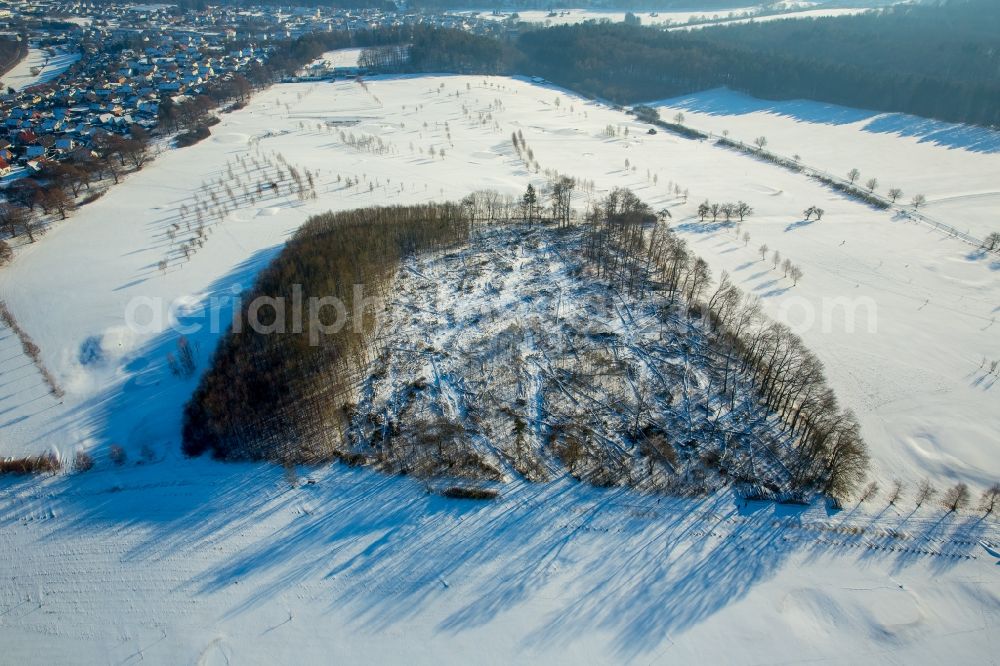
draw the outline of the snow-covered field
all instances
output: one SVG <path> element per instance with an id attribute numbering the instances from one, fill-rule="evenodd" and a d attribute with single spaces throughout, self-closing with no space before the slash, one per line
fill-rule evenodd
<path id="1" fill-rule="evenodd" d="M 827 7 L 812 9 L 806 8 L 820 3 L 788 3 L 782 7 L 769 8 L 769 10 L 788 9 L 771 14 L 752 18 L 743 18 L 748 14 L 752 14 L 761 10 L 760 6 L 735 7 L 730 9 L 682 11 L 634 11 L 644 25 L 673 25 L 674 29 L 697 28 L 713 25 L 792 18 L 814 18 L 855 14 L 871 10 L 860 1 L 857 7 Z M 530 23 L 539 23 L 547 25 L 572 25 L 588 21 L 600 21 L 623 22 L 627 12 L 603 11 L 579 9 L 554 10 L 555 16 L 549 15 L 553 12 L 541 10 L 518 11 L 518 20 Z M 493 15 L 488 12 L 479 12 L 481 18 L 501 20 L 509 18 L 510 14 Z M 691 26 L 685 26 L 690 20 L 696 22 Z M 466 11 L 455 14 L 470 14 Z"/>
<path id="2" fill-rule="evenodd" d="M 917 193 L 926 195 L 928 203 L 924 210 L 929 216 L 981 239 L 1000 228 L 997 207 L 1000 203 L 1000 183 L 994 175 L 1000 173 L 1000 131 L 948 123 L 897 113 L 879 113 L 806 100 L 766 101 L 721 88 L 654 103 L 663 118 L 673 118 L 678 111 L 685 115 L 684 124 L 719 135 L 728 130 L 730 138 L 750 144 L 759 136 L 767 137 L 767 150 L 789 158 L 798 154 L 803 163 L 844 178 L 853 167 L 861 171 L 860 183 L 876 176 L 882 194 L 892 187 L 903 189 L 905 202 Z"/>
<path id="3" fill-rule="evenodd" d="M 627 12 L 610 12 L 579 9 L 556 10 L 557 16 L 549 16 L 550 12 L 539 10 L 518 11 L 519 20 L 530 23 L 546 23 L 552 25 L 571 25 L 590 20 L 598 21 L 607 20 L 614 22 L 622 22 Z M 657 12 L 658 16 L 650 16 L 650 12 L 635 12 L 641 17 L 643 25 L 659 25 L 669 23 L 685 23 L 692 18 L 725 19 L 730 12 L 737 14 L 753 11 L 756 7 L 743 7 L 730 10 L 710 12 L 702 11 L 669 11 Z M 498 20 L 508 18 L 511 14 L 503 14 L 494 17 Z M 495 18 L 490 14 L 485 12 L 480 14 L 483 18 Z"/>
<path id="4" fill-rule="evenodd" d="M 558 663 L 796 663 L 819 660 L 841 663 L 990 663 L 1000 622 L 999 537 L 994 525 L 971 518 L 940 518 L 942 510 L 853 512 L 832 517 L 819 507 L 806 512 L 778 505 L 737 503 L 725 496 L 702 501 L 654 499 L 559 482 L 509 488 L 501 500 L 487 504 L 429 496 L 417 482 L 336 465 L 313 472 L 294 489 L 278 468 L 176 460 L 176 449 L 162 461 L 6 486 L 0 501 L 0 549 L 4 582 L 0 589 L 0 637 L 8 663 L 272 664 L 277 663 Z"/>
<path id="5" fill-rule="evenodd" d="M 346 48 L 344 49 L 337 49 L 323 53 L 316 61 L 327 63 L 330 68 L 347 67 L 358 67 L 359 57 L 364 48 Z"/>
<path id="6" fill-rule="evenodd" d="M 81 57 L 79 53 L 68 53 L 56 48 L 52 54 L 46 49 L 36 48 L 29 48 L 27 56 L 0 78 L 3 88 L 11 87 L 18 91 L 33 85 L 49 81 L 60 74 Z M 33 75 L 32 70 L 37 68 L 38 73 Z"/>
<path id="7" fill-rule="evenodd" d="M 783 13 L 776 13 L 746 18 L 728 18 L 724 16 L 712 16 L 713 21 L 687 26 L 674 26 L 672 30 L 694 29 L 711 26 L 730 25 L 753 22 L 764 22 L 791 19 L 811 19 L 854 15 L 873 10 L 865 7 L 837 7 L 835 8 L 807 9 L 799 9 Z"/>
<path id="8" fill-rule="evenodd" d="M 486 660 L 611 661 L 710 660 L 749 662 L 812 659 L 984 662 L 991 658 L 1000 608 L 994 523 L 926 507 L 911 516 L 912 500 L 834 515 L 765 505 L 745 509 L 726 497 L 675 503 L 554 483 L 509 490 L 502 502 L 483 507 L 425 496 L 415 482 L 333 467 L 310 473 L 318 482 L 292 490 L 280 470 L 181 460 L 178 449 L 181 407 L 197 381 L 173 378 L 165 362 L 179 335 L 160 321 L 139 332 L 125 327 L 129 309 L 144 324 L 158 301 L 179 304 L 174 314 L 190 325 L 208 300 L 246 287 L 296 227 L 317 211 L 460 197 L 478 187 L 517 193 L 546 181 L 515 156 L 509 135 L 519 129 L 541 166 L 595 182 L 598 197 L 615 185 L 630 187 L 656 208 L 672 204 L 673 225 L 718 273 L 725 269 L 777 319 L 791 322 L 821 359 L 842 402 L 856 410 L 873 453 L 876 479 L 968 481 L 976 494 L 1000 477 L 1000 387 L 979 368 L 985 359 L 1000 359 L 1000 261 L 914 222 L 872 210 L 796 174 L 711 145 L 658 133 L 607 107 L 550 88 L 507 78 L 428 76 L 274 86 L 212 128 L 213 137 L 195 146 L 166 153 L 19 254 L 0 274 L 0 296 L 41 348 L 43 360 L 67 392 L 62 401 L 52 398 L 10 335 L 0 335 L 0 454 L 9 455 L 90 448 L 96 455 L 95 471 L 0 484 L 0 545 L 5 583 L 0 589 L 0 633 L 11 659 L 105 661 L 292 661 L 302 656 L 418 662 Z M 982 166 L 995 154 L 819 122 L 807 147 L 788 137 L 806 161 L 856 150 L 858 167 L 906 189 L 921 169 L 948 171 L 940 190 L 926 190 L 929 199 L 993 190 L 996 170 Z M 238 158 L 277 159 L 278 152 L 288 164 L 317 173 L 317 200 L 285 196 L 229 211 L 190 260 L 156 268 L 175 242 L 166 231 L 203 183 L 223 177 Z M 743 226 L 753 237 L 748 248 L 722 225 L 698 222 L 694 208 L 704 199 L 749 202 L 758 212 Z M 756 253 L 763 241 L 802 267 L 805 277 L 795 288 Z M 734 134 L 766 135 L 778 151 L 783 117 L 763 115 L 761 128 L 729 126 Z M 189 332 L 203 370 L 219 333 Z M 131 461 L 119 469 L 106 458 L 110 443 L 124 446 Z M 900 161 L 868 154 L 872 140 L 905 154 Z M 823 221 L 805 223 L 800 212 L 812 204 L 827 209 Z M 843 522 L 874 531 L 830 531 L 823 525 Z M 341 141 L 340 131 L 384 142 Z M 859 315 L 852 331 L 843 304 Z M 680 206 L 672 186 L 691 192 Z"/>
<path id="9" fill-rule="evenodd" d="M 542 167 L 595 181 L 600 192 L 615 185 L 630 186 L 657 208 L 677 201 L 669 186 L 691 190 L 687 205 L 674 207 L 674 225 L 718 272 L 728 270 L 745 289 L 759 294 L 771 315 L 798 325 L 815 316 L 801 334 L 825 362 L 840 398 L 859 413 L 881 478 L 958 477 L 983 486 L 1000 475 L 992 446 L 1000 429 L 997 393 L 978 370 L 983 358 L 1000 359 L 1000 338 L 993 323 L 1000 303 L 1000 263 L 919 224 L 871 210 L 812 181 L 729 151 L 662 133 L 652 136 L 623 114 L 551 89 L 505 78 L 417 77 L 397 79 L 279 86 L 257 97 L 247 110 L 225 116 L 210 139 L 190 149 L 170 152 L 23 252 L 0 276 L 0 293 L 41 348 L 43 359 L 68 391 L 62 406 L 50 405 L 47 395 L 26 401 L 21 385 L 3 401 L 5 448 L 10 454 L 106 444 L 107 425 L 97 416 L 107 400 L 127 397 L 140 405 L 172 385 L 162 365 L 171 337 L 125 329 L 125 309 L 145 298 L 183 299 L 182 312 L 236 279 L 246 283 L 287 234 L 313 212 L 366 205 L 458 197 L 478 187 L 520 192 L 529 181 L 544 185 L 544 173 L 529 173 L 513 153 L 509 132 L 520 128 Z M 164 276 L 156 268 L 171 244 L 165 229 L 203 181 L 219 178 L 236 157 L 280 152 L 291 164 L 319 172 L 318 200 L 286 199 L 232 212 L 188 263 L 173 263 Z M 852 140 L 863 150 L 868 140 L 895 141 L 908 157 L 899 174 L 913 173 L 919 161 L 930 171 L 944 156 L 965 155 L 972 168 L 949 171 L 957 192 L 990 188 L 992 171 L 977 162 L 994 156 L 859 131 L 825 140 L 821 125 L 815 141 L 842 146 Z M 748 248 L 726 229 L 693 219 L 695 205 L 705 198 L 717 201 L 744 199 L 758 210 L 745 226 L 753 238 Z M 760 260 L 756 248 L 763 241 L 802 267 L 806 276 L 796 288 Z M 387 147 L 381 153 L 349 147 L 340 141 L 340 131 L 381 137 Z M 137 423 L 153 415 L 128 412 L 108 421 L 119 439 Z M 100 339 L 104 360 L 81 365 L 81 347 Z M 828 210 L 822 222 L 803 223 L 801 211 L 814 203 Z M 609 138 L 603 133 L 608 124 L 631 127 L 631 135 Z M 845 308 L 831 298 L 849 302 L 858 319 L 850 333 Z M 361 184 L 347 189 L 335 176 L 361 178 Z M 214 337 L 200 341 L 206 358 Z"/>

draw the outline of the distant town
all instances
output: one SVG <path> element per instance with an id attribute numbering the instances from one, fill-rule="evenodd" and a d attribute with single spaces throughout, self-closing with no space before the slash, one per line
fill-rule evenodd
<path id="1" fill-rule="evenodd" d="M 262 70 L 280 45 L 313 33 L 353 32 L 388 27 L 422 25 L 451 28 L 483 34 L 497 34 L 505 28 L 503 22 L 474 15 L 408 13 L 321 8 L 247 7 L 216 7 L 200 11 L 162 4 L 130 4 L 32 2 L 0 4 L 0 41 L 7 42 L 15 63 L 1 77 L 0 111 L 5 131 L 0 139 L 0 176 L 7 181 L 43 171 L 47 161 L 99 158 L 94 149 L 106 135 L 131 136 L 136 128 L 148 134 L 166 120 L 175 131 L 185 124 L 165 111 L 164 105 L 175 110 L 195 97 L 208 96 L 218 102 L 243 99 L 252 84 L 263 83 Z M 329 67 L 321 60 L 298 74 L 312 79 L 336 76 L 355 76 L 362 72 L 355 66 Z"/>

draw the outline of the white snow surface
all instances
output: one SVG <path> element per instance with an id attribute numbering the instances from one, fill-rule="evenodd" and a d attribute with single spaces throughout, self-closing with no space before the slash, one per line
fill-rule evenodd
<path id="1" fill-rule="evenodd" d="M 57 47 L 52 49 L 31 47 L 24 58 L 9 71 L 0 78 L 3 88 L 11 87 L 18 91 L 37 84 L 45 83 L 58 76 L 81 57 L 79 53 L 69 53 Z M 38 68 L 38 74 L 32 74 L 33 68 Z"/>
<path id="2" fill-rule="evenodd" d="M 0 455 L 92 450 L 98 463 L 92 472 L 0 483 L 0 637 L 12 662 L 293 662 L 299 659 L 417 663 L 461 661 L 741 662 L 892 660 L 911 663 L 989 662 L 1000 614 L 999 541 L 993 522 L 968 515 L 942 517 L 941 508 L 867 506 L 837 514 L 769 505 L 744 507 L 730 498 L 662 500 L 556 482 L 506 488 L 500 502 L 480 506 L 426 495 L 416 482 L 333 466 L 307 473 L 317 482 L 293 488 L 275 468 L 183 460 L 179 453 L 180 410 L 198 380 L 173 378 L 165 362 L 179 335 L 164 320 L 139 331 L 126 327 L 126 311 L 156 299 L 177 304 L 175 316 L 190 325 L 208 301 L 248 286 L 293 230 L 315 212 L 460 197 L 478 187 L 520 193 L 529 181 L 542 187 L 545 174 L 528 172 L 511 147 L 510 132 L 520 130 L 543 168 L 595 181 L 600 196 L 614 185 L 630 187 L 655 207 L 671 206 L 672 224 L 711 265 L 761 297 L 770 316 L 794 325 L 825 365 L 842 403 L 856 410 L 872 453 L 876 480 L 969 482 L 975 494 L 1000 477 L 1000 387 L 979 368 L 983 359 L 1000 359 L 1000 261 L 916 222 L 864 206 L 797 174 L 703 142 L 657 133 L 618 111 L 550 87 L 507 78 L 424 76 L 274 86 L 212 128 L 210 140 L 164 154 L 17 255 L 0 273 L 0 296 L 42 350 L 42 360 L 67 392 L 53 399 L 9 332 L 0 335 Z M 929 199 L 993 191 L 997 156 L 983 150 L 764 113 L 756 130 L 743 115 L 747 137 L 766 133 L 776 150 L 786 127 L 788 147 L 835 170 L 848 163 L 906 188 L 927 172 L 942 174 Z M 318 200 L 285 197 L 230 211 L 191 260 L 156 269 L 170 244 L 165 230 L 195 189 L 256 149 L 318 173 Z M 749 248 L 725 227 L 697 221 L 694 208 L 705 199 L 751 203 Z M 755 247 L 764 242 L 803 268 L 798 287 L 761 261 Z M 339 130 L 380 137 L 390 148 L 380 153 L 352 148 L 339 140 Z M 189 331 L 203 370 L 220 332 Z M 836 299 L 862 299 L 853 333 Z M 109 444 L 122 444 L 131 460 L 118 468 L 106 458 Z M 822 222 L 803 223 L 801 211 L 812 204 L 827 209 Z M 684 205 L 666 188 L 673 182 L 691 191 Z M 876 141 L 906 157 L 871 154 Z M 606 137 L 607 125 L 630 128 L 629 136 Z M 347 189 L 336 175 L 362 179 Z"/>
<path id="3" fill-rule="evenodd" d="M 788 158 L 799 155 L 803 163 L 843 178 L 853 168 L 859 168 L 861 184 L 875 176 L 879 182 L 878 191 L 884 194 L 893 186 L 904 190 L 902 201 L 909 201 L 913 194 L 925 194 L 928 203 L 923 212 L 961 231 L 983 239 L 992 231 L 1000 231 L 1000 221 L 996 213 L 1000 200 L 1000 184 L 994 175 L 1000 172 L 1000 132 L 984 128 L 943 122 L 900 113 L 883 113 L 806 100 L 766 101 L 724 88 L 720 88 L 653 103 L 663 118 L 672 119 L 678 111 L 684 114 L 686 125 L 719 135 L 728 130 L 730 138 L 750 145 L 758 136 L 766 136 L 768 150 Z"/>
<path id="4" fill-rule="evenodd" d="M 817 660 L 839 663 L 990 663 L 1000 622 L 999 540 L 995 525 L 972 518 L 942 518 L 941 511 L 854 510 L 837 515 L 719 497 L 698 501 L 638 497 L 622 491 L 601 491 L 562 481 L 507 488 L 499 501 L 484 504 L 429 495 L 415 481 L 335 466 L 314 471 L 294 489 L 276 467 L 176 460 L 173 452 L 154 462 L 6 486 L 0 501 L 0 537 L 4 582 L 0 589 L 0 637 L 8 663 L 134 663 L 173 664 L 376 663 L 383 664 L 498 663 L 798 663 Z"/>
<path id="5" fill-rule="evenodd" d="M 345 48 L 325 52 L 317 59 L 320 63 L 325 62 L 332 68 L 343 67 L 358 67 L 359 57 L 364 48 Z"/>
<path id="6" fill-rule="evenodd" d="M 815 3 L 782 3 L 763 7 L 759 5 L 709 10 L 657 11 L 655 17 L 651 11 L 633 11 L 641 20 L 642 26 L 671 25 L 673 29 L 695 29 L 714 25 L 786 19 L 831 17 L 855 14 L 872 10 L 859 1 L 855 7 L 829 7 L 811 8 Z M 555 16 L 544 10 L 526 10 L 517 12 L 519 21 L 549 25 L 573 25 L 587 21 L 610 21 L 616 23 L 623 22 L 628 11 L 606 11 L 583 9 L 558 9 Z M 510 17 L 509 13 L 494 15 L 489 12 L 477 12 L 480 17 L 486 19 L 504 20 Z M 742 17 L 746 14 L 753 14 L 762 10 L 777 12 L 760 16 Z M 470 14 L 470 11 L 458 11 L 453 14 Z M 693 20 L 694 25 L 684 25 Z"/>

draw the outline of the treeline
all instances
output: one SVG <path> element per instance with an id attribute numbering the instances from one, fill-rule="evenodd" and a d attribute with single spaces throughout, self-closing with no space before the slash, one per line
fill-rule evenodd
<path id="1" fill-rule="evenodd" d="M 490 8 L 498 7 L 504 11 L 519 10 L 535 10 L 558 11 L 564 9 L 578 10 L 582 9 L 599 10 L 636 10 L 637 4 L 634 0 L 565 0 L 557 2 L 542 2 L 538 0 L 504 0 L 503 2 L 488 4 Z M 664 9 L 678 9 L 717 12 L 732 9 L 734 5 L 733 0 L 699 0 L 695 3 L 690 0 L 645 0 L 638 4 L 643 10 Z M 432 9 L 468 10 L 472 6 L 479 6 L 464 0 L 414 0 L 408 6 Z"/>
<path id="2" fill-rule="evenodd" d="M 375 314 L 369 309 L 382 307 L 402 259 L 408 254 L 449 247 L 468 239 L 470 219 L 457 204 L 431 204 L 407 207 L 371 208 L 312 217 L 293 237 L 276 260 L 259 277 L 233 325 L 216 350 L 212 364 L 184 411 L 183 450 L 192 457 L 207 452 L 220 459 L 248 459 L 284 462 L 318 462 L 334 459 L 346 450 L 343 440 L 359 374 L 367 367 L 378 350 L 374 348 Z"/>
<path id="3" fill-rule="evenodd" d="M 385 11 L 397 11 L 397 5 L 390 0 L 297 0 L 296 6 L 311 7 L 326 7 L 340 9 L 375 9 Z M 191 10 L 206 11 L 210 6 L 241 5 L 246 5 L 245 0 L 188 0 L 178 0 L 174 5 L 181 11 Z M 278 5 L 284 6 L 288 4 L 282 0 L 256 0 L 254 4 L 259 5 Z"/>
<path id="4" fill-rule="evenodd" d="M 585 254 L 595 275 L 628 293 L 641 295 L 652 290 L 666 295 L 668 304 L 707 321 L 717 340 L 714 363 L 722 378 L 721 392 L 731 408 L 736 405 L 745 377 L 749 379 L 758 400 L 781 419 L 782 431 L 795 446 L 795 462 L 789 469 L 795 488 L 817 488 L 834 497 L 845 498 L 856 490 L 867 474 L 869 457 L 855 414 L 840 407 L 832 390 L 827 385 L 822 364 L 789 327 L 766 318 L 756 297 L 744 293 L 723 273 L 715 289 L 711 290 L 712 278 L 706 262 L 689 249 L 685 240 L 657 221 L 657 215 L 631 191 L 617 189 L 586 214 Z"/>
<path id="5" fill-rule="evenodd" d="M 425 33 L 420 48 L 412 52 L 409 67 L 417 71 L 452 71 L 486 73 L 516 73 L 539 76 L 581 93 L 622 103 L 636 103 L 723 86 L 768 99 L 804 98 L 885 112 L 903 112 L 942 120 L 992 126 L 1000 126 L 1000 82 L 996 78 L 1000 55 L 993 42 L 1000 27 L 1000 7 L 990 0 L 957 1 L 941 6 L 906 5 L 882 12 L 857 16 L 791 20 L 670 32 L 654 27 L 589 22 L 577 25 L 543 28 L 522 24 L 514 42 L 500 42 L 484 36 L 466 35 L 461 37 L 442 31 Z"/>
<path id="6" fill-rule="evenodd" d="M 6 241 L 21 237 L 32 243 L 47 230 L 44 215 L 66 219 L 80 205 L 93 201 L 104 193 L 95 186 L 109 178 L 116 184 L 127 172 L 139 170 L 152 158 L 149 134 L 142 126 L 134 125 L 127 136 L 103 132 L 95 135 L 90 148 L 78 148 L 64 161 L 49 161 L 31 177 L 17 179 L 5 189 L 5 201 L 0 202 L 0 266 L 10 260 L 12 253 Z"/>
<path id="7" fill-rule="evenodd" d="M 498 74 L 504 71 L 506 61 L 512 57 L 505 45 L 497 40 L 457 30 L 421 30 L 412 35 L 410 53 L 410 67 L 417 71 L 444 71 L 448 72 Z"/>
<path id="8" fill-rule="evenodd" d="M 930 74 L 918 74 L 874 64 L 867 66 L 846 59 L 821 60 L 787 52 L 744 45 L 736 40 L 707 39 L 698 31 L 669 32 L 620 24 L 609 25 L 587 24 L 526 32 L 517 40 L 518 47 L 530 72 L 584 93 L 625 103 L 674 96 L 723 85 L 760 97 L 778 99 L 804 98 L 876 110 L 908 113 L 950 121 L 989 125 L 1000 125 L 1000 84 L 995 79 L 971 81 Z M 778 22 L 782 29 L 791 30 L 798 20 Z M 816 23 L 842 19 L 815 19 Z M 849 41 L 843 45 L 845 51 L 851 47 Z"/>
<path id="9" fill-rule="evenodd" d="M 997 35 L 1000 30 L 1000 6 L 992 0 L 948 0 L 944 2 L 898 4 L 879 11 L 846 16 L 799 20 L 753 22 L 708 27 L 692 34 L 699 39 L 723 45 L 735 45 L 759 51 L 779 53 L 799 59 L 841 64 L 903 75 L 925 76 L 977 83 L 996 83 L 1000 55 L 995 48 Z"/>
<path id="10" fill-rule="evenodd" d="M 26 56 L 28 51 L 28 39 L 4 36 L 0 38 L 0 76 L 4 75 Z"/>
<path id="11" fill-rule="evenodd" d="M 369 70 L 393 72 L 434 72 L 496 74 L 509 73 L 512 69 L 512 63 L 518 60 L 516 52 L 509 43 L 460 30 L 420 26 L 405 26 L 377 33 L 367 40 L 372 44 L 357 44 L 372 47 L 363 50 L 358 63 Z"/>

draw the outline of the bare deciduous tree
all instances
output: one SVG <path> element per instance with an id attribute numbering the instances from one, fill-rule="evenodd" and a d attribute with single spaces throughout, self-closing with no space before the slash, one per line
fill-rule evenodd
<path id="1" fill-rule="evenodd" d="M 865 503 L 873 499 L 877 496 L 879 489 L 878 482 L 872 481 L 865 487 L 859 497 L 859 503 Z"/>
<path id="2" fill-rule="evenodd" d="M 964 482 L 959 482 L 947 490 L 942 498 L 942 505 L 951 512 L 956 512 L 968 506 L 971 496 L 968 486 Z"/>
<path id="3" fill-rule="evenodd" d="M 922 479 L 918 485 L 915 497 L 915 503 L 918 508 L 926 502 L 933 498 L 937 493 L 936 489 L 932 484 L 929 479 Z"/>
<path id="4" fill-rule="evenodd" d="M 992 514 L 995 509 L 997 504 L 1000 499 L 1000 483 L 995 483 L 982 493 L 980 504 L 980 510 L 984 511 L 987 514 Z"/>
<path id="5" fill-rule="evenodd" d="M 789 271 L 789 276 L 793 281 L 793 285 L 797 286 L 798 281 L 803 277 L 803 273 L 801 269 L 797 266 L 792 265 Z"/>
<path id="6" fill-rule="evenodd" d="M 895 505 L 902 497 L 904 487 L 903 482 L 896 478 L 893 482 L 888 495 L 888 503 L 891 505 Z"/>

